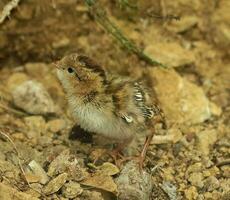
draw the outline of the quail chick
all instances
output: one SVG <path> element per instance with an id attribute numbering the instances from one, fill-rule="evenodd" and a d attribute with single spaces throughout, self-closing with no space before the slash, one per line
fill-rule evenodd
<path id="1" fill-rule="evenodd" d="M 103 68 L 93 60 L 87 56 L 74 53 L 66 56 L 59 61 L 55 63 L 57 70 L 57 75 L 65 91 L 72 114 L 80 126 L 87 131 L 99 134 L 111 140 L 111 142 L 117 143 L 117 152 L 121 151 L 130 144 L 133 139 L 142 135 L 146 136 L 146 140 L 140 158 L 140 167 L 142 167 L 146 152 L 154 133 L 154 125 L 159 122 L 164 123 L 164 119 L 163 114 L 158 105 L 157 100 L 155 95 L 150 95 L 151 93 L 145 85 L 139 81 L 135 81 L 128 77 L 123 77 L 107 73 Z"/>

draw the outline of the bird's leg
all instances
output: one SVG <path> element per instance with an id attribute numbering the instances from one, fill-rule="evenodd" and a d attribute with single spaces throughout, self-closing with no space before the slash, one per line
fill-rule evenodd
<path id="1" fill-rule="evenodd" d="M 123 149 L 128 146 L 130 142 L 131 142 L 133 138 L 128 138 L 130 139 L 127 139 L 123 142 L 118 144 L 115 149 L 113 149 L 111 153 L 108 154 L 113 158 L 113 159 L 115 163 L 118 167 L 120 167 L 122 163 L 133 158 L 129 157 L 127 157 L 122 154 Z"/>
<path id="2" fill-rule="evenodd" d="M 109 151 L 106 149 L 103 150 L 99 153 L 98 154 L 94 159 L 93 163 L 95 164 L 99 159 L 102 155 L 107 154 L 112 158 L 116 166 L 120 167 L 122 163 L 128 160 L 130 160 L 130 158 L 129 157 L 125 157 L 122 153 L 122 152 L 127 145 L 132 141 L 132 137 L 131 139 L 127 139 L 121 143 L 118 143 L 116 147 L 112 150 L 109 150 Z"/>
<path id="3" fill-rule="evenodd" d="M 139 168 L 141 172 L 143 169 L 143 165 L 146 155 L 147 150 L 150 144 L 154 134 L 152 131 L 151 135 L 147 136 L 145 141 L 144 146 L 141 153 L 139 157 Z"/>

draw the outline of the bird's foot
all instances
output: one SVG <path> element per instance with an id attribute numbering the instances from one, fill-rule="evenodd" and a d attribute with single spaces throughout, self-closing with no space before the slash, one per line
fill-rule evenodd
<path id="1" fill-rule="evenodd" d="M 138 158 L 134 156 L 127 156 L 123 155 L 123 153 L 122 152 L 117 150 L 118 149 L 114 149 L 114 150 L 109 153 L 108 153 L 112 158 L 115 164 L 118 168 L 121 168 L 123 163 L 131 160 L 137 160 Z"/>
<path id="2" fill-rule="evenodd" d="M 115 165 L 119 168 L 121 168 L 123 163 L 124 163 L 128 161 L 135 161 L 137 163 L 140 173 L 142 173 L 145 159 L 145 155 L 141 154 L 138 156 L 125 156 L 120 152 L 118 152 L 114 150 L 112 152 L 108 153 L 112 158 L 114 161 Z"/>

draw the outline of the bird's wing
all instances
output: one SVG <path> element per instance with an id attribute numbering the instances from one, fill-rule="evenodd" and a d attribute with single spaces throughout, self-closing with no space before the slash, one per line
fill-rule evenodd
<path id="1" fill-rule="evenodd" d="M 133 123 L 134 121 L 135 113 L 135 109 L 132 108 L 133 96 L 133 94 L 130 86 L 131 84 L 130 80 L 126 79 L 122 79 L 117 77 L 112 80 L 110 84 L 110 93 L 112 96 L 112 98 L 114 106 L 114 110 L 115 114 L 123 119 L 127 123 Z"/>
<path id="2" fill-rule="evenodd" d="M 109 92 L 112 96 L 112 98 L 114 106 L 115 114 L 123 119 L 127 123 L 131 123 L 129 124 L 136 122 L 142 123 L 148 120 L 149 119 L 154 118 L 160 111 L 159 106 L 158 108 L 157 103 L 154 103 L 155 99 L 149 95 L 149 93 L 145 87 L 140 83 L 139 82 L 135 82 L 132 80 L 128 78 L 118 77 L 113 77 L 110 79 L 110 83 Z"/>
<path id="3" fill-rule="evenodd" d="M 155 91 L 149 91 L 145 86 L 145 85 L 140 82 L 135 82 L 134 85 L 134 99 L 135 103 L 140 110 L 141 110 L 142 114 L 147 121 L 153 121 L 154 123 L 160 121 L 164 121 L 164 116 L 163 112 L 159 106 L 159 103 L 154 92 Z"/>

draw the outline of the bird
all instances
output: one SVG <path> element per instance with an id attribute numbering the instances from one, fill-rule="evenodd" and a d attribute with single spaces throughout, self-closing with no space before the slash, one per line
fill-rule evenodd
<path id="1" fill-rule="evenodd" d="M 57 76 L 66 94 L 66 97 L 73 117 L 83 130 L 97 134 L 109 139 L 112 142 L 118 144 L 114 152 L 119 153 L 129 146 L 135 138 L 143 136 L 146 138 L 143 148 L 139 156 L 139 165 L 142 170 L 143 164 L 146 154 L 148 148 L 155 132 L 155 125 L 158 123 L 165 125 L 165 118 L 154 91 L 150 91 L 153 87 L 144 80 L 134 80 L 133 78 L 126 76 L 122 76 L 118 74 L 110 73 L 101 65 L 97 63 L 98 62 L 88 56 L 75 53 L 70 53 L 54 63 L 57 71 Z"/>

